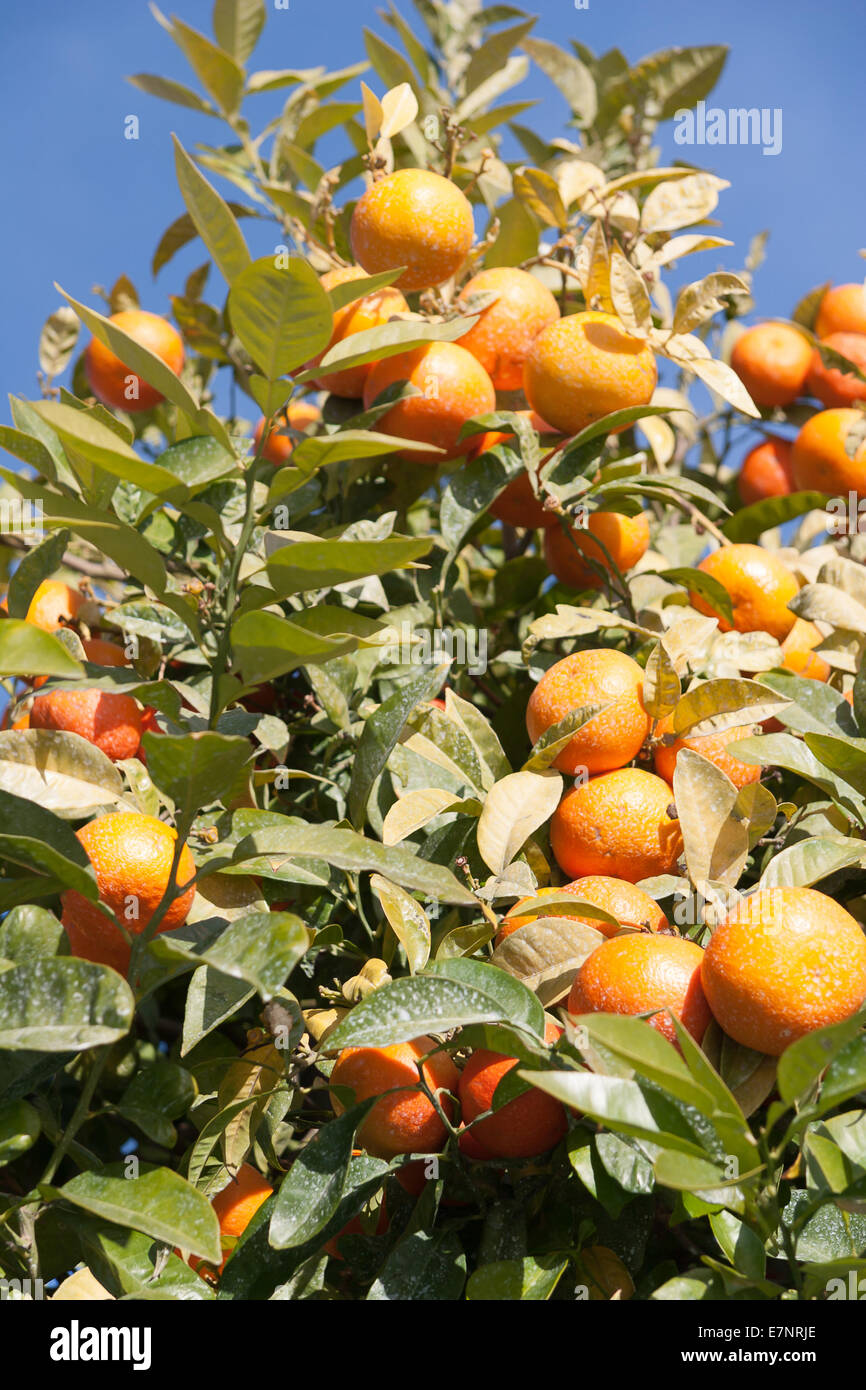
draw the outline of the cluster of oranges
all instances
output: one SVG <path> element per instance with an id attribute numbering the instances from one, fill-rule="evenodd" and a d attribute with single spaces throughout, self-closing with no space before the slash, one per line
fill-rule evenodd
<path id="1" fill-rule="evenodd" d="M 865 495 L 866 442 L 853 432 L 863 417 L 856 404 L 866 402 L 866 382 L 842 367 L 825 365 L 818 349 L 793 324 L 765 322 L 745 331 L 735 342 L 731 362 L 756 404 L 768 408 L 788 407 L 804 395 L 816 399 L 824 406 L 807 420 L 792 443 L 774 435 L 752 449 L 745 459 L 737 482 L 742 502 L 746 505 L 799 490 L 814 490 L 845 497 L 853 490 L 859 498 Z M 815 332 L 821 344 L 836 352 L 866 375 L 866 284 L 846 284 L 827 289 L 820 302 L 815 322 Z"/>

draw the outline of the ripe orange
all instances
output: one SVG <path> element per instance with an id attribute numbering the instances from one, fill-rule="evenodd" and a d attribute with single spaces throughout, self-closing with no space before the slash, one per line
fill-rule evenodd
<path id="1" fill-rule="evenodd" d="M 306 364 L 308 368 L 316 367 L 330 349 L 352 335 L 375 328 L 386 323 L 395 315 L 408 312 L 409 307 L 402 293 L 394 287 L 385 287 L 336 309 L 333 315 L 333 332 L 327 348 Z M 358 398 L 362 396 L 365 383 L 373 364 L 366 363 L 339 371 L 324 374 L 313 381 L 316 387 L 343 398 Z M 321 278 L 320 284 L 327 292 L 347 282 L 367 278 L 367 272 L 357 265 L 326 272 Z"/>
<path id="2" fill-rule="evenodd" d="M 621 572 L 629 571 L 642 558 L 649 546 L 649 525 L 646 513 L 640 512 L 633 516 L 597 509 L 588 515 L 586 525 L 564 530 L 558 523 L 547 528 L 544 537 L 544 558 L 551 572 L 560 582 L 577 589 L 601 589 L 603 581 L 583 557 L 611 573 L 611 560 Z"/>
<path id="3" fill-rule="evenodd" d="M 578 708 L 611 702 L 609 708 L 596 715 L 579 729 L 552 764 L 561 771 L 572 774 L 583 768 L 591 775 L 620 768 L 636 756 L 649 731 L 650 719 L 642 703 L 643 671 L 632 657 L 609 648 L 575 652 L 557 662 L 546 671 L 531 694 L 526 711 L 527 730 L 533 745 L 551 727 Z"/>
<path id="4" fill-rule="evenodd" d="M 138 747 L 141 734 L 141 710 L 134 698 L 120 693 L 95 690 L 54 690 L 35 696 L 31 710 L 31 728 L 57 730 L 75 733 L 88 740 L 114 761 L 133 757 Z"/>
<path id="5" fill-rule="evenodd" d="M 669 785 L 660 778 L 641 769 L 624 768 L 594 778 L 567 791 L 551 819 L 550 828 L 551 845 L 560 868 L 571 877 L 600 874 L 625 879 L 633 883 L 652 876 L 672 872 L 682 848 L 682 834 L 673 810 L 673 794 Z"/>
<path id="6" fill-rule="evenodd" d="M 825 366 L 817 349 L 813 356 L 807 383 L 809 393 L 819 399 L 825 407 L 849 407 L 859 401 L 866 401 L 866 382 L 840 369 Z M 856 365 L 862 371 L 866 372 L 866 332 L 860 333 L 832 333 L 823 341 Z"/>
<path id="7" fill-rule="evenodd" d="M 119 667 L 128 666 L 130 663 L 123 649 L 116 643 L 98 638 L 83 638 L 82 643 L 87 660 L 94 664 L 109 667 Z"/>
<path id="8" fill-rule="evenodd" d="M 93 866 L 101 900 L 132 935 L 140 934 L 148 926 L 168 884 L 177 832 L 156 817 L 131 812 L 106 814 L 84 825 L 76 833 Z M 61 895 L 63 924 L 68 934 L 72 955 L 107 965 L 124 974 L 129 966 L 130 948 L 100 909 L 74 890 L 68 890 Z M 172 902 L 159 922 L 158 932 L 170 931 L 185 922 L 196 892 L 191 883 L 196 867 L 186 844 L 179 857 L 176 883 L 185 890 Z"/>
<path id="9" fill-rule="evenodd" d="M 855 409 L 834 408 L 816 413 L 803 426 L 794 443 L 792 457 L 793 472 L 796 486 L 801 489 L 813 489 L 833 495 L 847 496 L 848 491 L 855 491 L 859 497 L 866 497 L 866 439 L 861 438 L 856 448 L 848 443 L 855 428 L 862 425 L 863 414 Z"/>
<path id="10" fill-rule="evenodd" d="M 163 400 L 163 395 L 126 366 L 115 353 L 94 338 L 89 344 L 85 354 L 86 373 L 93 393 L 102 403 L 132 413 L 148 410 Z M 112 315 L 109 321 L 156 355 L 178 376 L 184 363 L 184 349 L 181 337 L 167 320 L 155 314 L 132 308 Z"/>
<path id="11" fill-rule="evenodd" d="M 697 568 L 719 581 L 731 597 L 734 624 L 728 622 L 697 594 L 691 593 L 691 602 L 699 612 L 718 617 L 720 630 L 724 632 L 733 629 L 740 632 L 765 631 L 780 641 L 786 637 L 793 626 L 796 616 L 787 606 L 800 589 L 796 577 L 777 556 L 756 544 L 739 543 L 721 547 L 704 558 Z"/>
<path id="12" fill-rule="evenodd" d="M 732 353 L 731 366 L 740 378 L 757 406 L 774 407 L 790 404 L 803 392 L 812 356 L 811 346 L 804 334 L 792 326 L 782 323 L 763 323 L 745 331 L 737 340 Z"/>
<path id="13" fill-rule="evenodd" d="M 668 928 L 667 919 L 655 900 L 647 893 L 629 881 L 604 875 L 588 875 L 556 888 L 550 887 L 538 889 L 538 895 L 569 893 L 606 911 L 617 919 L 620 927 L 615 927 L 600 919 L 569 912 L 565 914 L 561 906 L 553 909 L 556 915 L 567 915 L 569 919 L 595 928 L 607 937 L 613 935 L 622 927 L 657 932 Z M 497 946 L 517 929 L 537 919 L 530 916 L 516 916 L 507 919 L 503 924 L 495 942 Z M 518 907 L 531 899 L 525 898 L 518 902 Z"/>
<path id="14" fill-rule="evenodd" d="M 567 1006 L 569 1014 L 613 1013 L 632 1016 L 655 1010 L 647 1022 L 675 1044 L 676 1032 L 668 1011 L 673 1014 L 699 1043 L 712 1017 L 702 986 L 701 973 L 704 951 L 694 943 L 673 935 L 628 934 L 609 939 L 598 946 L 583 963 L 574 979 Z"/>
<path id="15" fill-rule="evenodd" d="M 653 353 L 643 341 L 627 334 L 615 316 L 597 311 L 588 311 L 569 316 L 550 324 L 535 339 L 527 357 L 524 373 L 524 389 L 530 405 L 555 428 L 567 434 L 576 434 L 593 422 L 615 411 L 649 403 L 657 383 L 657 368 Z"/>
<path id="16" fill-rule="evenodd" d="M 859 923 L 831 898 L 810 888 L 786 887 L 760 890 L 741 901 L 716 929 L 705 952 L 702 969 L 703 985 L 711 1010 L 724 1031 L 742 1045 L 775 1056 L 810 1031 L 845 1020 L 858 1010 L 866 997 L 866 939 Z"/>
<path id="17" fill-rule="evenodd" d="M 482 311 L 476 323 L 458 341 L 473 354 L 489 374 L 496 390 L 513 391 L 522 389 L 524 364 L 534 340 L 542 330 L 560 318 L 559 306 L 553 294 L 538 278 L 520 269 L 502 266 L 481 270 L 465 284 L 457 300 L 457 307 L 464 307 L 474 294 L 495 293 L 499 296 L 490 306 Z"/>
<path id="18" fill-rule="evenodd" d="M 746 506 L 774 497 L 789 495 L 794 489 L 791 458 L 792 445 L 783 439 L 769 437 L 749 452 L 742 465 L 737 482 L 740 499 Z"/>
<path id="19" fill-rule="evenodd" d="M 360 198 L 353 212 L 350 234 L 353 255 L 366 272 L 373 274 L 403 266 L 407 267 L 395 283 L 398 289 L 408 291 L 423 290 L 442 284 L 460 269 L 472 245 L 474 234 L 474 224 L 471 204 L 455 184 L 437 173 L 418 169 L 400 169 L 373 183 Z"/>
<path id="20" fill-rule="evenodd" d="M 25 620 L 47 631 L 52 631 L 58 627 L 72 623 L 85 602 L 81 592 L 58 580 L 46 579 L 39 584 L 28 607 Z"/>
<path id="21" fill-rule="evenodd" d="M 817 316 L 814 331 L 819 338 L 824 339 L 837 332 L 866 334 L 866 285 L 862 283 L 849 283 L 830 288 L 825 294 L 821 302 Z"/>
<path id="22" fill-rule="evenodd" d="M 294 447 L 294 440 L 287 434 L 283 432 L 286 427 L 298 431 L 304 431 L 321 419 L 319 408 L 311 401 L 302 400 L 289 404 L 272 426 L 260 455 L 277 466 L 282 465 L 290 456 Z M 258 455 L 261 438 L 266 423 L 263 418 L 258 421 L 253 435 L 254 453 Z"/>
<path id="23" fill-rule="evenodd" d="M 273 1191 L 273 1187 L 262 1174 L 249 1163 L 243 1163 L 237 1172 L 212 1200 L 211 1204 L 219 1220 L 223 1257 L 219 1271 L 223 1271 L 236 1242 L 244 1232 L 254 1216 Z"/>
<path id="24" fill-rule="evenodd" d="M 473 439 L 457 440 L 463 425 L 473 417 L 494 411 L 496 403 L 495 391 L 486 371 L 466 349 L 454 343 L 434 342 L 382 360 L 373 366 L 364 389 L 364 407 L 368 410 L 379 395 L 394 383 L 407 381 L 421 393 L 396 402 L 378 421 L 376 430 L 404 439 L 438 446 L 444 453 L 406 451 L 403 455 L 409 462 L 436 465 L 468 453 L 474 446 Z"/>
<path id="25" fill-rule="evenodd" d="M 343 1086 L 353 1090 L 356 1104 L 377 1094 L 382 1097 L 373 1107 L 357 1132 L 357 1142 L 369 1153 L 382 1158 L 390 1158 L 399 1154 L 435 1152 L 443 1147 L 447 1137 L 447 1130 L 435 1108 L 419 1086 L 419 1061 L 436 1047 L 431 1037 L 423 1036 L 410 1042 L 382 1048 L 362 1047 L 344 1049 L 339 1056 L 330 1076 L 331 1086 Z M 422 1065 L 423 1075 L 430 1089 L 456 1091 L 459 1073 L 447 1053 L 438 1052 Z M 335 1113 L 342 1114 L 344 1108 L 332 1088 L 331 1097 Z M 450 1115 L 453 1107 L 447 1096 L 440 1096 L 443 1113 Z"/>
<path id="26" fill-rule="evenodd" d="M 485 1119 L 477 1120 L 479 1116 L 491 1109 L 496 1088 L 504 1076 L 519 1063 L 518 1059 L 482 1049 L 472 1053 L 460 1076 L 458 1090 L 464 1124 L 471 1125 L 470 1134 L 487 1158 L 527 1158 L 546 1153 L 558 1143 L 567 1131 L 566 1111 L 559 1101 L 534 1087 L 509 1101 Z"/>
<path id="27" fill-rule="evenodd" d="M 656 773 L 667 782 L 672 784 L 674 771 L 679 752 L 684 748 L 691 749 L 707 758 L 727 775 L 738 789 L 759 781 L 761 776 L 761 768 L 741 762 L 733 753 L 728 753 L 728 746 L 750 736 L 752 732 L 751 726 L 740 726 L 701 735 L 676 736 L 672 730 L 672 719 L 670 715 L 658 723 L 656 732 L 661 741 L 654 748 L 653 760 Z"/>
<path id="28" fill-rule="evenodd" d="M 357 1234 L 361 1235 L 370 1233 L 369 1226 L 365 1227 L 360 1214 L 351 1218 L 338 1233 L 324 1244 L 323 1249 L 333 1258 L 340 1260 L 344 1259 L 339 1247 L 339 1243 L 343 1236 Z M 384 1196 L 378 1208 L 378 1215 L 374 1235 L 382 1234 L 388 1229 L 389 1219 L 384 1198 Z M 397 1171 L 396 1178 L 409 1191 L 407 1183 L 412 1180 L 401 1177 L 411 1165 L 407 1165 Z M 420 1183 L 422 1188 L 425 1181 L 423 1161 L 419 1161 Z"/>
<path id="29" fill-rule="evenodd" d="M 797 618 L 787 637 L 781 645 L 784 659 L 782 665 L 786 668 L 804 677 L 824 682 L 828 680 L 832 669 L 826 661 L 812 650 L 823 641 L 823 636 L 815 624 L 805 619 Z"/>

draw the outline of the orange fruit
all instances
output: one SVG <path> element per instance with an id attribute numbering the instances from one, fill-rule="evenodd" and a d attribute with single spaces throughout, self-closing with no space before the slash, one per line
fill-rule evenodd
<path id="1" fill-rule="evenodd" d="M 533 1087 L 507 1102 L 487 1118 L 479 1120 L 479 1116 L 492 1108 L 495 1091 L 503 1077 L 514 1067 L 519 1065 L 518 1059 L 480 1048 L 472 1054 L 460 1075 L 458 1090 L 462 1117 L 475 1143 L 488 1158 L 528 1158 L 548 1152 L 562 1139 L 567 1129 L 566 1112 L 561 1103 L 548 1094 Z"/>
<path id="2" fill-rule="evenodd" d="M 343 1106 L 332 1089 L 336 1085 L 353 1090 L 356 1104 L 375 1095 L 381 1096 L 357 1131 L 357 1142 L 369 1153 L 382 1158 L 390 1158 L 403 1153 L 428 1153 L 442 1149 L 447 1137 L 447 1130 L 435 1108 L 419 1087 L 419 1061 L 437 1046 L 430 1037 L 422 1036 L 410 1042 L 382 1048 L 362 1047 L 344 1049 L 339 1056 L 330 1076 L 332 1105 L 338 1115 L 343 1113 Z M 456 1091 L 458 1072 L 447 1052 L 438 1052 L 422 1065 L 423 1075 L 430 1089 Z M 446 1095 L 439 1098 L 443 1111 L 450 1116 L 452 1103 Z"/>
<path id="3" fill-rule="evenodd" d="M 404 266 L 405 270 L 395 283 L 398 289 L 408 291 L 428 289 L 443 283 L 454 275 L 464 263 L 474 238 L 474 224 L 471 203 L 454 183 L 437 173 L 418 169 L 400 169 L 374 182 L 359 199 L 353 213 L 350 232 L 352 251 L 356 261 L 371 275 Z"/>
<path id="4" fill-rule="evenodd" d="M 866 997 L 866 939 L 859 923 L 833 899 L 810 888 L 786 887 L 760 890 L 741 901 L 715 930 L 705 953 L 702 966 L 703 986 L 711 1009 L 722 1029 L 739 1044 L 776 1057 L 810 1031 L 843 1021 L 858 1010 Z"/>
<path id="5" fill-rule="evenodd" d="M 133 812 L 107 813 L 83 826 L 76 833 L 94 868 L 100 898 L 131 935 L 140 934 L 149 924 L 168 884 L 177 835 L 175 830 L 157 818 Z M 124 974 L 129 967 L 130 949 L 122 936 L 98 907 L 74 890 L 66 890 L 61 896 L 63 924 L 68 934 L 72 955 L 107 965 Z M 169 906 L 159 922 L 158 932 L 170 931 L 184 923 L 196 892 L 191 883 L 196 867 L 186 844 L 179 857 L 176 884 L 184 890 Z"/>
<path id="6" fill-rule="evenodd" d="M 611 573 L 611 560 L 622 573 L 629 570 L 642 558 L 649 546 L 649 525 L 646 513 L 640 512 L 633 516 L 597 509 L 588 515 L 586 525 L 565 530 L 558 523 L 547 528 L 544 537 L 544 558 L 551 572 L 560 582 L 577 589 L 601 589 L 603 581 L 583 557 Z"/>
<path id="7" fill-rule="evenodd" d="M 775 407 L 790 404 L 803 392 L 812 356 L 812 347 L 801 331 L 785 323 L 763 323 L 747 330 L 736 340 L 731 357 L 731 366 L 740 378 L 756 405 L 764 407 Z"/>
<path id="8" fill-rule="evenodd" d="M 742 465 L 737 481 L 738 490 L 741 502 L 746 506 L 774 497 L 789 495 L 794 489 L 791 457 L 793 445 L 782 439 L 769 437 L 749 452 Z"/>
<path id="9" fill-rule="evenodd" d="M 113 351 L 94 337 L 85 352 L 85 370 L 92 392 L 103 404 L 133 413 L 149 410 L 164 399 L 163 395 L 124 364 Z M 109 321 L 162 360 L 176 376 L 180 374 L 184 363 L 184 349 L 181 337 L 167 319 L 135 308 L 113 314 Z"/>
<path id="10" fill-rule="evenodd" d="M 847 496 L 849 491 L 855 491 L 860 498 L 866 497 L 866 439 L 861 436 L 858 446 L 848 442 L 856 428 L 862 426 L 863 416 L 859 409 L 833 408 L 816 413 L 802 427 L 794 443 L 792 457 L 793 471 L 796 487 L 806 490 L 813 489 L 833 495 Z"/>
<path id="11" fill-rule="evenodd" d="M 395 315 L 408 312 L 409 307 L 402 293 L 394 287 L 387 286 L 353 301 L 334 311 L 332 335 L 327 348 L 306 364 L 307 368 L 315 368 L 330 349 L 352 335 L 375 328 L 386 323 Z M 358 398 L 362 396 L 365 383 L 373 364 L 368 363 L 325 374 L 315 379 L 313 384 L 318 388 L 344 398 Z M 329 291 L 345 283 L 367 278 L 367 272 L 357 265 L 328 271 L 322 276 L 320 282 L 325 291 Z"/>
<path id="12" fill-rule="evenodd" d="M 818 312 L 814 329 L 816 335 L 822 340 L 837 332 L 866 334 L 866 285 L 862 283 L 849 283 L 830 288 L 823 297 Z"/>
<path id="13" fill-rule="evenodd" d="M 804 677 L 826 682 L 829 678 L 832 669 L 826 661 L 812 650 L 824 640 L 820 631 L 814 623 L 798 617 L 785 640 L 781 644 L 784 659 L 782 665 L 786 668 Z"/>
<path id="14" fill-rule="evenodd" d="M 809 393 L 819 399 L 825 407 L 849 407 L 859 401 L 866 401 L 866 381 L 860 380 L 852 374 L 839 369 L 825 366 L 817 349 L 813 356 L 807 383 Z M 826 345 L 843 355 L 862 371 L 866 373 L 866 332 L 860 333 L 833 333 L 823 340 Z"/>
<path id="15" fill-rule="evenodd" d="M 613 935 L 622 927 L 657 932 L 668 928 L 667 919 L 655 900 L 647 893 L 629 881 L 604 875 L 588 875 L 556 888 L 550 887 L 538 889 L 538 895 L 569 893 L 606 911 L 617 919 L 620 927 L 614 927 L 603 920 L 570 912 L 566 914 L 561 906 L 553 909 L 556 915 L 567 915 L 569 919 L 595 928 L 607 937 Z M 515 916 L 505 920 L 496 939 L 496 946 L 521 927 L 537 919 L 531 916 Z M 518 907 L 531 899 L 525 898 L 518 902 Z"/>
<path id="16" fill-rule="evenodd" d="M 319 409 L 311 400 L 301 400 L 290 404 L 277 418 L 269 431 L 261 456 L 277 466 L 283 464 L 289 457 L 293 450 L 295 441 L 287 434 L 283 432 L 287 427 L 293 430 L 302 431 L 317 423 L 321 418 Z M 258 454 L 261 440 L 266 421 L 262 417 L 257 424 L 253 434 L 254 454 Z"/>
<path id="17" fill-rule="evenodd" d="M 78 734 L 93 744 L 114 761 L 132 757 L 138 748 L 141 734 L 141 709 L 133 697 L 124 694 L 97 690 L 53 690 L 36 696 L 31 707 L 30 723 L 32 728 L 64 731 Z"/>
<path id="18" fill-rule="evenodd" d="M 94 664 L 109 667 L 127 667 L 130 663 L 123 649 L 116 643 L 98 638 L 83 638 L 82 643 L 87 660 Z"/>
<path id="19" fill-rule="evenodd" d="M 530 406 L 556 429 L 568 434 L 576 434 L 595 421 L 615 411 L 649 403 L 657 384 L 657 368 L 653 353 L 643 340 L 628 335 L 614 315 L 589 310 L 550 323 L 535 339 L 525 362 L 524 389 Z"/>
<path id="20" fill-rule="evenodd" d="M 761 780 L 761 768 L 742 762 L 732 753 L 728 752 L 728 745 L 752 736 L 752 726 L 739 726 L 700 735 L 688 734 L 684 737 L 676 736 L 672 730 L 672 717 L 668 716 L 658 723 L 656 733 L 661 741 L 654 747 L 653 760 L 656 773 L 667 782 L 672 784 L 674 771 L 679 752 L 684 748 L 690 749 L 707 758 L 727 775 L 738 789 Z"/>
<path id="21" fill-rule="evenodd" d="M 323 1249 L 333 1258 L 340 1260 L 345 1259 L 339 1248 L 339 1243 L 343 1236 L 357 1234 L 361 1235 L 370 1234 L 369 1226 L 365 1227 L 360 1214 L 351 1218 L 338 1233 L 324 1244 Z M 384 1197 L 378 1208 L 378 1216 L 374 1234 L 382 1234 L 388 1229 L 389 1220 Z M 395 1175 L 402 1186 L 407 1186 L 407 1180 L 401 1180 L 401 1174 L 405 1172 L 405 1168 L 397 1171 Z M 423 1160 L 420 1164 L 421 1180 L 422 1187 L 425 1180 L 423 1174 Z"/>
<path id="22" fill-rule="evenodd" d="M 46 579 L 39 584 L 28 607 L 25 620 L 47 631 L 52 631 L 58 627 L 73 623 L 84 603 L 82 594 L 61 581 Z"/>
<path id="23" fill-rule="evenodd" d="M 557 524 L 555 514 L 547 509 L 533 490 L 528 471 L 524 469 L 519 475 L 508 483 L 491 504 L 488 510 L 493 517 L 510 525 L 533 529 Z M 483 453 L 501 443 L 515 443 L 516 437 L 513 433 L 504 431 L 489 431 L 475 438 L 479 441 L 473 451 L 475 455 Z M 526 419 L 539 434 L 553 433 L 550 428 L 534 411 L 520 409 L 517 414 Z M 550 456 L 549 452 L 539 462 L 539 468 Z"/>
<path id="24" fill-rule="evenodd" d="M 222 1272 L 236 1242 L 244 1232 L 254 1216 L 273 1191 L 273 1187 L 262 1174 L 249 1163 L 243 1163 L 229 1182 L 210 1202 L 218 1218 L 223 1249 L 223 1258 L 218 1272 Z M 198 1262 L 190 1261 L 194 1268 Z"/>
<path id="25" fill-rule="evenodd" d="M 607 1013 L 633 1016 L 654 1011 L 647 1022 L 675 1044 L 676 1032 L 669 1014 L 673 1014 L 699 1043 L 712 1017 L 702 985 L 701 968 L 705 952 L 695 943 L 673 935 L 641 934 L 619 935 L 600 944 L 586 959 L 575 977 L 568 1000 L 568 1012 L 573 1015 Z"/>
<path id="26" fill-rule="evenodd" d="M 697 594 L 690 594 L 692 604 L 699 612 L 718 617 L 720 630 L 724 632 L 733 629 L 740 632 L 765 631 L 781 642 L 793 627 L 796 616 L 787 606 L 800 589 L 795 576 L 777 556 L 757 545 L 741 543 L 721 547 L 704 558 L 697 568 L 722 584 L 730 596 L 733 614 L 733 624 L 728 622 Z"/>
<path id="27" fill-rule="evenodd" d="M 364 407 L 368 410 L 380 394 L 395 383 L 407 381 L 421 393 L 396 402 L 378 421 L 376 430 L 404 439 L 438 446 L 444 453 L 404 451 L 403 456 L 407 461 L 435 466 L 470 452 L 474 446 L 472 438 L 458 439 L 462 426 L 473 417 L 493 411 L 496 405 L 495 391 L 486 371 L 466 349 L 454 343 L 434 342 L 382 360 L 373 366 L 364 389 Z"/>
<path id="28" fill-rule="evenodd" d="M 465 284 L 457 299 L 457 307 L 465 307 L 474 294 L 497 293 L 497 299 L 482 311 L 476 323 L 458 341 L 473 354 L 489 374 L 496 390 L 513 391 L 522 389 L 524 364 L 535 339 L 542 330 L 560 318 L 559 306 L 553 294 L 538 278 L 521 269 L 501 266 L 480 271 Z"/>
<path id="29" fill-rule="evenodd" d="M 557 662 L 546 671 L 531 694 L 526 711 L 527 734 L 534 745 L 543 734 L 573 711 L 592 705 L 611 704 L 581 727 L 557 756 L 553 765 L 561 771 L 572 774 L 581 769 L 593 774 L 619 769 L 636 756 L 649 731 L 650 718 L 643 705 L 643 670 L 633 659 L 624 653 L 607 648 L 575 652 Z"/>
<path id="30" fill-rule="evenodd" d="M 673 794 L 669 785 L 656 775 L 640 769 L 625 768 L 593 778 L 566 791 L 550 822 L 551 846 L 560 868 L 571 877 L 602 875 L 625 879 L 633 883 L 649 877 L 672 872 L 682 848 L 682 836 L 678 821 L 670 812 L 673 808 Z"/>

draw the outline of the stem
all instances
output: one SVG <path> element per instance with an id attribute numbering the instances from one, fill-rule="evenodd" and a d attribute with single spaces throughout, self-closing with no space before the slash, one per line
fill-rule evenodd
<path id="1" fill-rule="evenodd" d="M 107 1060 L 109 1047 L 105 1045 L 95 1051 L 92 1064 L 74 1112 L 55 1149 L 41 1180 L 43 1184 L 50 1183 L 78 1131 L 87 1118 L 91 1101 Z"/>

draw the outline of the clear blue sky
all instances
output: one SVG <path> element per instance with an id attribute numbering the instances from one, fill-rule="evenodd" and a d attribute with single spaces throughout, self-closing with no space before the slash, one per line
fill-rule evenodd
<path id="1" fill-rule="evenodd" d="M 93 303 L 92 284 L 110 285 L 121 272 L 134 279 L 146 308 L 167 312 L 169 292 L 181 289 L 183 275 L 205 258 L 200 242 L 187 249 L 153 283 L 148 264 L 162 230 L 184 209 L 174 179 L 169 133 L 176 129 L 185 145 L 222 140 L 222 124 L 138 92 L 124 81 L 128 73 L 149 70 L 189 82 L 185 59 L 151 15 L 144 0 L 39 0 L 38 5 L 6 2 L 0 20 L 6 69 L 1 94 L 4 189 L 2 288 L 4 330 L 0 339 L 1 416 L 8 420 L 7 392 L 35 395 L 36 348 L 40 325 L 60 301 L 51 283 L 56 279 L 74 296 Z M 590 0 L 589 10 L 577 11 L 570 0 L 543 0 L 525 9 L 540 16 L 535 34 L 563 43 L 575 36 L 599 53 L 615 43 L 633 60 L 664 45 L 726 42 L 733 49 L 713 105 L 783 109 L 783 148 L 775 158 L 752 146 L 678 149 L 670 122 L 664 129 L 665 160 L 683 156 L 732 180 L 718 213 L 735 247 L 721 254 L 730 268 L 738 269 L 753 234 L 771 228 L 769 255 L 755 286 L 761 315 L 787 315 L 802 292 L 823 280 L 846 281 L 862 278 L 866 265 L 856 253 L 866 242 L 866 193 L 862 149 L 866 95 L 863 73 L 864 19 L 855 0 L 661 0 Z M 290 0 L 289 11 L 271 11 L 253 66 L 341 68 L 364 57 L 361 30 L 365 24 L 391 37 L 370 0 Z M 563 133 L 566 103 L 543 77 L 535 74 L 506 100 L 525 95 L 543 99 L 529 119 L 548 134 Z M 165 10 L 210 33 L 211 0 L 166 0 Z M 123 139 L 123 120 L 133 112 L 142 120 L 139 142 Z M 261 230 L 250 238 L 257 255 L 269 250 L 274 237 Z M 712 253 L 691 264 L 694 276 L 716 268 Z M 265 117 L 274 110 L 274 97 L 257 98 Z M 356 82 L 339 94 L 352 100 L 359 93 Z M 400 0 L 402 12 L 415 17 L 407 0 Z"/>

